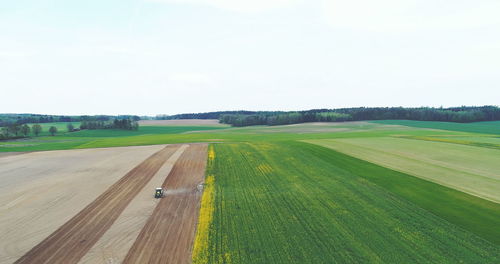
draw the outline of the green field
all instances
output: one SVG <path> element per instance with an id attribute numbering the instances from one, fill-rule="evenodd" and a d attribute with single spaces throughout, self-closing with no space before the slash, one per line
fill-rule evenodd
<path id="1" fill-rule="evenodd" d="M 308 142 L 328 147 L 355 157 L 399 171 L 428 180 L 490 200 L 500 203 L 500 154 L 498 150 L 488 148 L 419 140 L 401 138 L 381 137 L 379 138 L 361 138 L 314 140 Z"/>
<path id="2" fill-rule="evenodd" d="M 286 142 L 268 143 L 214 144 L 215 160 L 210 163 L 207 174 L 215 180 L 212 222 L 208 229 L 208 240 L 202 251 L 195 256 L 195 263 L 493 263 L 499 261 L 499 248 L 488 242 L 446 221 L 432 213 L 372 182 L 370 177 L 411 177 L 345 155 L 325 148 L 304 143 Z M 429 182 L 429 186 L 443 187 Z"/>
<path id="3" fill-rule="evenodd" d="M 500 121 L 481 122 L 467 123 L 436 122 L 430 121 L 423 121 L 401 120 L 381 120 L 379 121 L 370 121 L 373 123 L 395 125 L 400 125 L 412 127 L 424 128 L 439 129 L 455 131 L 471 132 L 478 133 L 500 135 Z"/>
<path id="4" fill-rule="evenodd" d="M 470 136 L 470 133 L 446 131 L 431 131 L 423 129 L 400 126 L 391 126 L 366 122 L 346 122 L 344 123 L 305 124 L 269 127 L 263 126 L 236 128 L 232 128 L 208 126 L 204 127 L 196 126 L 141 126 L 138 131 L 110 130 L 90 130 L 68 133 L 58 133 L 55 137 L 47 136 L 11 141 L 0 141 L 0 152 L 21 151 L 36 151 L 81 148 L 113 147 L 124 146 L 195 142 L 244 142 L 267 141 L 299 140 L 314 139 L 369 137 L 382 137 L 396 135 L 412 137 L 427 136 Z"/>
<path id="5" fill-rule="evenodd" d="M 35 151 L 55 150 L 96 147 L 124 146 L 171 143 L 170 141 L 178 137 L 190 139 L 182 142 L 192 142 L 193 140 L 189 133 L 205 131 L 213 131 L 223 129 L 226 127 L 206 126 L 141 126 L 138 131 L 128 130 L 109 129 L 93 130 L 84 130 L 72 132 L 67 132 L 66 123 L 47 123 L 42 126 L 43 130 L 41 136 L 7 141 L 0 141 L 0 152 Z M 48 127 L 53 125 L 58 127 L 58 133 L 54 136 L 48 136 Z M 169 142 L 163 142 L 156 138 L 170 138 Z M 141 138 L 153 138 L 153 140 L 145 141 Z M 102 145 L 99 145 L 101 142 L 106 142 Z M 117 146 L 115 142 L 121 142 Z"/>
<path id="6" fill-rule="evenodd" d="M 153 135 L 164 134 L 168 135 L 173 134 L 179 134 L 198 131 L 210 131 L 214 130 L 223 129 L 223 127 L 209 126 L 141 126 L 137 131 L 133 130 L 104 129 L 96 130 L 84 130 L 65 134 L 64 136 L 71 137 L 83 137 L 98 138 L 103 137 L 107 138 L 114 137 L 128 137 L 144 135 Z"/>

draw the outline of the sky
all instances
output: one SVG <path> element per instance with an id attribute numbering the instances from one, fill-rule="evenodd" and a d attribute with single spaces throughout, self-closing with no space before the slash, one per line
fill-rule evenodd
<path id="1" fill-rule="evenodd" d="M 125 114 L 148 115 L 234 110 L 299 110 L 323 108 L 391 106 L 417 107 L 422 106 L 500 105 L 500 0 L 490 0 L 208 0 L 0 0 L 0 113 L 83 114 Z"/>

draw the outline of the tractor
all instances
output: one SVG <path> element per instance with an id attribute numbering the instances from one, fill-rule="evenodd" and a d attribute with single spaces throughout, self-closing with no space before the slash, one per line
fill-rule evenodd
<path id="1" fill-rule="evenodd" d="M 167 191 L 163 188 L 156 188 L 155 191 L 155 198 L 161 198 L 165 197 L 165 192 Z"/>

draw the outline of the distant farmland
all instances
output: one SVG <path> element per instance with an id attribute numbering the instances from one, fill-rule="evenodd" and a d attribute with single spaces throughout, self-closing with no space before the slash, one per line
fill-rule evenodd
<path id="1" fill-rule="evenodd" d="M 66 123 L 59 123 L 60 132 L 53 136 L 43 136 L 0 142 L 1 199 L 4 205 L 0 210 L 0 231 L 4 239 L 0 246 L 0 263 L 11 263 L 17 259 L 26 263 L 74 260 L 81 258 L 80 263 L 163 262 L 193 259 L 194 263 L 485 263 L 500 263 L 500 203 L 496 202 L 500 192 L 497 161 L 500 156 L 500 140 L 494 132 L 496 122 L 457 124 L 424 122 L 427 128 L 408 120 L 397 125 L 394 121 L 326 123 L 321 122 L 276 126 L 229 127 L 196 121 L 162 122 L 141 125 L 138 131 L 108 129 L 65 132 Z M 159 186 L 167 187 L 167 196 L 160 200 L 152 199 L 152 190 Z M 488 126 L 490 134 L 476 133 Z M 97 198 L 100 193 L 117 199 Z M 203 185 L 204 162 L 208 164 Z M 470 132 L 453 130 L 465 126 Z M 79 248 L 61 252 L 60 248 Z M 73 223 L 79 228 L 67 229 Z"/>

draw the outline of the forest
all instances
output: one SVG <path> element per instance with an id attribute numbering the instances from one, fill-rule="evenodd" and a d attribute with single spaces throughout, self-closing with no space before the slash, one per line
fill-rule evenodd
<path id="1" fill-rule="evenodd" d="M 89 130 L 98 129 L 113 129 L 134 130 L 138 130 L 139 127 L 138 122 L 131 119 L 115 119 L 111 121 L 82 121 L 80 127 L 80 129 L 91 129 Z"/>
<path id="2" fill-rule="evenodd" d="M 278 111 L 274 112 L 266 111 L 253 112 L 249 111 L 217 112 L 193 114 L 186 114 L 167 116 L 161 116 L 161 119 L 183 119 L 187 118 L 206 119 L 219 119 L 221 123 L 228 124 L 238 127 L 242 126 L 261 125 L 282 125 L 309 122 L 336 122 L 370 120 L 402 120 L 435 121 L 464 123 L 484 121 L 495 121 L 500 120 L 500 108 L 496 106 L 485 106 L 473 107 L 464 106 L 460 107 L 440 108 L 422 107 L 416 108 L 394 107 L 367 107 L 351 108 L 329 109 L 316 109 L 304 111 L 292 111 L 288 112 Z"/>

